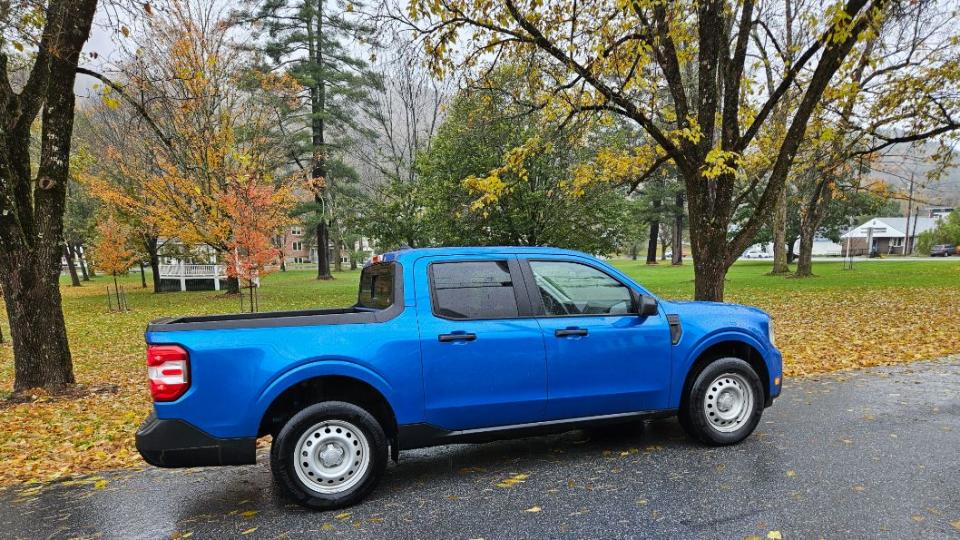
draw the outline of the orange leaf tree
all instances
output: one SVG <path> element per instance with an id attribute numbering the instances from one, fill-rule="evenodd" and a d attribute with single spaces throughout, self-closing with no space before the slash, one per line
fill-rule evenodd
<path id="1" fill-rule="evenodd" d="M 130 247 L 130 230 L 117 220 L 113 215 L 109 215 L 106 220 L 101 221 L 97 227 L 98 238 L 94 246 L 94 262 L 99 269 L 113 276 L 114 286 L 117 291 L 118 304 L 121 296 L 117 284 L 117 275 L 127 272 L 136 261 L 135 253 Z"/>
<path id="2" fill-rule="evenodd" d="M 264 275 L 270 271 L 269 265 L 277 260 L 280 252 L 272 240 L 282 227 L 288 223 L 287 211 L 290 207 L 291 198 L 285 189 L 275 189 L 269 183 L 258 181 L 255 174 L 234 177 L 231 181 L 232 188 L 225 196 L 222 201 L 226 217 L 230 225 L 230 238 L 227 242 L 230 253 L 228 259 L 227 274 L 252 286 Z"/>

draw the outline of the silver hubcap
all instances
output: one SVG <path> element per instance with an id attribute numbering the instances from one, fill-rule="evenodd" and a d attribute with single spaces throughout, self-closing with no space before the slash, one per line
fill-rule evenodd
<path id="1" fill-rule="evenodd" d="M 323 494 L 329 494 L 342 492 L 352 487 L 362 480 L 369 465 L 370 457 L 369 443 L 361 430 L 349 422 L 338 420 L 329 420 L 317 424 L 305 431 L 295 447 L 296 471 L 299 478 L 308 489 Z"/>
<path id="2" fill-rule="evenodd" d="M 754 410 L 754 394 L 751 386 L 742 375 L 734 373 L 726 373 L 716 378 L 709 386 L 706 393 L 703 406 L 705 415 L 711 427 L 717 431 L 725 433 L 733 432 L 742 427 Z"/>

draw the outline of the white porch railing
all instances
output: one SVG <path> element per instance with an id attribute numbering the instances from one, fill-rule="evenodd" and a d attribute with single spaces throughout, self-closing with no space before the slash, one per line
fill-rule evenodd
<path id="1" fill-rule="evenodd" d="M 225 268 L 221 265 L 209 264 L 168 264 L 159 266 L 160 279 L 178 279 L 180 282 L 180 287 L 181 291 L 186 291 L 186 280 L 191 279 L 214 279 L 214 290 L 220 290 L 220 286 L 219 282 L 220 278 L 226 278 Z"/>

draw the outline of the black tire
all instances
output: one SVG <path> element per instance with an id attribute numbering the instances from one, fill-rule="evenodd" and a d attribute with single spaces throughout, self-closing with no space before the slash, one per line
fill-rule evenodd
<path id="1" fill-rule="evenodd" d="M 387 440 L 382 427 L 370 413 L 354 404 L 336 401 L 327 401 L 307 407 L 292 417 L 283 427 L 273 441 L 271 451 L 271 467 L 274 479 L 282 494 L 306 507 L 317 510 L 329 510 L 342 508 L 355 504 L 365 498 L 378 484 L 386 467 L 388 456 Z M 297 446 L 308 431 L 312 431 L 325 422 L 345 422 L 357 428 L 365 439 L 369 456 L 360 479 L 339 493 L 320 493 L 300 478 L 296 468 L 302 465 Z M 341 451 L 339 457 L 342 462 L 344 456 Z"/>
<path id="2" fill-rule="evenodd" d="M 703 367 L 696 377 L 683 398 L 678 413 L 681 426 L 693 438 L 705 444 L 713 446 L 723 446 L 739 443 L 752 433 L 760 421 L 764 406 L 764 391 L 760 379 L 752 367 L 742 359 L 729 357 L 717 359 Z M 733 375 L 746 383 L 752 392 L 751 405 L 745 406 L 743 417 L 729 421 L 730 425 L 723 428 L 717 427 L 708 418 L 705 408 L 708 403 L 708 396 L 713 398 L 716 392 L 716 387 L 710 387 L 724 374 Z M 731 429 L 725 432 L 720 429 Z"/>

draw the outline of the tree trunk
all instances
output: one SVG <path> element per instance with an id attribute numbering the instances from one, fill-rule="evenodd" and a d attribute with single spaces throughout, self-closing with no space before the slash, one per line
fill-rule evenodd
<path id="1" fill-rule="evenodd" d="M 159 240 L 156 236 L 144 235 L 144 243 L 149 259 L 149 264 L 152 275 L 153 293 L 161 293 L 160 264 L 158 250 L 159 252 Z"/>
<path id="2" fill-rule="evenodd" d="M 64 259 L 66 260 L 71 280 L 71 286 L 76 287 L 82 286 L 79 278 L 74 261 L 72 251 L 65 242 L 62 250 Z"/>
<path id="3" fill-rule="evenodd" d="M 695 299 L 706 301 L 723 301 L 725 285 L 725 277 L 727 269 L 720 258 L 708 256 L 702 254 L 698 255 L 697 250 L 693 250 L 693 260 L 695 272 Z M 726 246 L 721 246 L 721 250 Z"/>
<path id="4" fill-rule="evenodd" d="M 809 277 L 813 275 L 812 270 L 812 248 L 816 230 L 816 224 L 813 219 L 804 219 L 801 224 L 800 233 L 800 242 L 797 263 L 796 277 Z"/>
<path id="5" fill-rule="evenodd" d="M 140 272 L 141 280 L 141 288 L 145 289 L 147 286 L 145 274 L 145 266 L 142 260 L 139 263 Z"/>
<path id="6" fill-rule="evenodd" d="M 326 219 L 321 219 L 318 224 L 316 233 L 317 241 L 318 271 L 317 280 L 329 280 L 333 278 L 330 272 L 329 230 Z"/>
<path id="7" fill-rule="evenodd" d="M 116 296 L 118 311 L 124 311 L 121 296 L 117 279 L 117 273 L 113 271 L 112 275 L 114 284 L 114 291 Z"/>
<path id="8" fill-rule="evenodd" d="M 342 235 L 339 233 L 340 229 L 333 222 L 335 232 L 334 237 L 333 258 L 334 256 L 334 270 L 339 273 L 343 271 L 342 261 L 343 247 Z"/>
<path id="9" fill-rule="evenodd" d="M 32 250 L 26 247 L 8 248 L 0 263 L 0 281 L 9 321 L 15 362 L 15 373 L 14 392 L 20 392 L 31 388 L 42 387 L 55 392 L 75 382 L 61 305 L 61 298 L 58 280 L 60 269 L 60 249 L 42 249 Z"/>
<path id="10" fill-rule="evenodd" d="M 80 52 L 87 39 L 96 8 L 96 0 L 73 0 L 51 4 L 45 15 L 37 54 L 19 94 L 15 94 L 6 77 L 6 55 L 0 55 L 3 82 L 0 87 L 0 191 L 4 195 L 0 215 L 0 283 L 11 324 L 14 354 L 14 392 L 20 392 L 33 387 L 42 387 L 55 391 L 75 382 L 62 309 L 59 285 L 63 234 L 63 219 L 75 107 L 74 83 Z M 34 168 L 30 158 L 34 140 L 39 144 L 38 162 Z M 31 133 L 39 118 L 39 133 Z"/>
<path id="11" fill-rule="evenodd" d="M 650 230 L 647 248 L 646 264 L 657 265 L 657 246 L 659 239 L 659 221 L 650 221 Z"/>
<path id="12" fill-rule="evenodd" d="M 694 269 L 695 299 L 705 301 L 723 301 L 726 271 L 735 258 L 729 259 L 728 254 L 727 232 L 725 228 L 715 227 L 710 216 L 704 216 L 702 212 L 695 212 L 691 208 L 690 217 L 690 224 L 691 254 L 693 258 Z M 692 196 L 688 200 L 688 204 L 695 205 L 695 200 Z M 688 197 L 691 192 L 688 185 Z M 694 217 L 701 216 L 699 221 Z"/>
<path id="13" fill-rule="evenodd" d="M 773 268 L 770 274 L 784 274 L 789 272 L 786 239 L 787 215 L 787 189 L 782 189 L 777 199 L 775 204 L 771 226 L 773 233 Z"/>
<path id="14" fill-rule="evenodd" d="M 684 196 L 682 191 L 676 194 L 675 201 L 675 221 L 673 231 L 673 245 L 672 266 L 683 265 L 683 234 L 684 226 L 683 222 L 684 214 Z"/>
<path id="15" fill-rule="evenodd" d="M 325 141 L 326 92 L 325 80 L 322 75 L 310 89 L 311 99 L 311 122 L 313 157 L 311 174 L 315 193 L 315 200 L 323 212 L 324 205 L 323 194 L 329 187 L 326 163 L 328 157 Z M 317 280 L 334 279 L 330 273 L 329 228 L 326 217 L 321 213 L 316 233 L 318 263 Z M 324 19 L 324 4 L 322 0 L 318 0 L 315 32 L 311 27 L 312 34 L 309 55 L 312 62 L 322 71 L 325 66 L 324 55 L 325 36 L 323 27 Z"/>
<path id="16" fill-rule="evenodd" d="M 819 181 L 808 203 L 800 224 L 800 244 L 795 277 L 812 277 L 812 248 L 816 233 L 825 214 L 827 207 L 832 199 L 832 180 L 824 179 Z"/>
<path id="17" fill-rule="evenodd" d="M 228 276 L 226 280 L 226 294 L 232 295 L 237 294 L 242 294 L 240 288 L 239 278 L 235 276 L 232 277 Z"/>
<path id="18" fill-rule="evenodd" d="M 350 270 L 356 270 L 358 267 L 357 256 L 355 252 L 351 252 L 350 255 Z"/>
<path id="19" fill-rule="evenodd" d="M 73 252 L 76 256 L 76 259 L 80 268 L 82 277 L 82 281 L 90 281 L 90 277 L 87 270 L 87 266 L 83 256 L 82 247 L 81 243 L 75 243 L 70 246 Z"/>
<path id="20" fill-rule="evenodd" d="M 78 249 L 80 253 L 80 258 L 83 265 L 87 270 L 87 274 L 91 279 L 96 277 L 95 267 L 88 262 L 85 256 L 82 251 Z"/>

